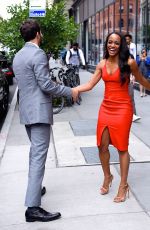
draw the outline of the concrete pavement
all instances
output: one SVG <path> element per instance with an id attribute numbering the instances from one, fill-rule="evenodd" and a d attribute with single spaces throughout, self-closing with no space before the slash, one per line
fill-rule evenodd
<path id="1" fill-rule="evenodd" d="M 114 177 L 113 183 L 109 194 L 105 196 L 99 195 L 99 188 L 102 183 L 103 177 L 101 166 L 99 163 L 88 163 L 81 149 L 96 146 L 95 133 L 95 123 L 99 106 L 102 99 L 103 91 L 103 84 L 99 83 L 93 90 L 82 95 L 82 103 L 79 107 L 76 103 L 73 107 L 65 107 L 60 114 L 54 116 L 55 121 L 46 165 L 46 171 L 43 185 L 44 184 L 48 191 L 42 199 L 42 207 L 50 211 L 60 211 L 62 214 L 62 218 L 56 221 L 45 223 L 36 222 L 34 223 L 26 223 L 24 217 L 25 206 L 23 206 L 27 180 L 29 142 L 24 127 L 19 124 L 18 108 L 16 104 L 16 93 L 10 111 L 6 120 L 5 126 L 0 135 L 0 140 L 1 152 L 3 155 L 0 166 L 0 189 L 1 193 L 0 198 L 0 229 L 3 230 L 35 230 L 74 230 L 78 229 L 85 230 L 95 230 L 99 229 L 112 230 L 149 230 L 150 226 L 150 203 L 149 199 L 150 185 L 149 173 L 150 163 L 150 150 L 148 145 L 145 140 L 140 140 L 136 132 L 139 126 L 143 137 L 144 135 L 142 132 L 143 120 L 147 120 L 147 112 L 145 112 L 147 106 L 141 110 L 139 108 L 147 102 L 143 101 L 138 101 L 138 92 L 135 92 L 139 115 L 142 115 L 143 110 L 144 116 L 141 121 L 133 125 L 130 137 L 130 154 L 132 158 L 132 162 L 130 166 L 129 183 L 131 187 L 130 198 L 123 203 L 117 204 L 112 201 L 116 194 L 119 182 L 119 166 L 117 162 L 111 163 L 111 170 Z M 90 73 L 81 70 L 81 83 L 86 81 L 90 78 Z M 147 123 L 147 139 L 148 137 L 148 129 L 149 125 Z M 149 96 L 143 99 L 148 101 Z"/>

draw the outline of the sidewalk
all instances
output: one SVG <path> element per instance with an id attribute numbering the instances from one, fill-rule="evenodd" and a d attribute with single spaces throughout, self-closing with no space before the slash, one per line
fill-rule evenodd
<path id="1" fill-rule="evenodd" d="M 147 190 L 150 187 L 149 179 L 150 157 L 150 149 L 132 133 L 130 139 L 130 148 L 133 161 L 130 168 L 130 172 L 129 183 L 131 187 L 130 198 L 123 203 L 117 204 L 113 202 L 119 182 L 118 163 L 111 163 L 111 171 L 114 176 L 114 180 L 109 194 L 105 196 L 99 195 L 99 188 L 102 182 L 103 178 L 101 167 L 99 163 L 89 164 L 83 155 L 81 148 L 95 147 L 95 136 L 90 125 L 95 118 L 90 110 L 87 114 L 88 105 L 93 103 L 91 98 L 97 95 L 95 91 L 92 93 L 83 95 L 83 104 L 81 107 L 76 105 L 70 108 L 65 108 L 62 113 L 55 116 L 55 122 L 51 139 L 51 142 L 46 165 L 46 171 L 43 185 L 44 184 L 48 191 L 42 199 L 42 207 L 50 211 L 60 211 L 62 214 L 62 218 L 56 221 L 44 223 L 37 222 L 31 223 L 26 223 L 24 217 L 24 201 L 27 179 L 29 142 L 24 127 L 19 124 L 18 109 L 16 105 L 14 112 L 11 115 L 12 120 L 6 140 L 4 152 L 0 167 L 0 203 L 1 207 L 0 212 L 0 230 L 75 230 L 79 229 L 84 230 L 95 230 L 99 229 L 112 230 L 149 230 L 150 226 L 149 194 Z M 83 121 L 89 119 L 89 128 L 92 135 L 88 135 L 89 130 L 85 129 L 83 133 L 79 135 L 79 131 L 84 130 Z M 82 76 L 82 80 L 89 78 L 89 73 L 83 71 Z M 87 105 L 84 101 L 89 97 Z M 98 105 L 93 105 L 94 109 Z M 76 134 L 75 129 L 79 129 Z M 141 201 L 141 197 L 146 201 Z M 66 117 L 71 118 L 68 121 Z M 142 180 L 144 178 L 144 186 Z M 147 191 L 147 194 L 143 193 Z"/>

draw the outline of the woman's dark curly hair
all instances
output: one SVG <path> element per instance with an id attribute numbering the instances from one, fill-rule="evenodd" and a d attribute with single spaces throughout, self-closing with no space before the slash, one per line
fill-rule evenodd
<path id="1" fill-rule="evenodd" d="M 130 66 L 128 64 L 128 60 L 130 56 L 129 48 L 128 48 L 124 35 L 123 37 L 120 33 L 116 32 L 113 32 L 109 34 L 108 35 L 105 42 L 104 49 L 104 53 L 103 57 L 104 59 L 108 59 L 109 58 L 109 54 L 108 50 L 107 45 L 109 38 L 112 34 L 114 34 L 118 35 L 121 39 L 120 43 L 119 58 L 119 64 L 120 72 L 121 84 L 124 84 L 128 78 L 128 80 L 130 79 L 130 75 L 131 71 L 130 70 Z"/>

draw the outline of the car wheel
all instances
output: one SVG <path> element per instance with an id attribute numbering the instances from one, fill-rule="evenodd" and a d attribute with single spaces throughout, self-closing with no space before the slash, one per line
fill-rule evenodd
<path id="1" fill-rule="evenodd" d="M 3 89 L 3 94 L 2 107 L 3 113 L 2 114 L 3 116 L 7 113 L 9 101 L 9 87 L 5 86 Z"/>
<path id="2" fill-rule="evenodd" d="M 13 85 L 13 77 L 7 77 L 7 80 L 9 85 Z"/>

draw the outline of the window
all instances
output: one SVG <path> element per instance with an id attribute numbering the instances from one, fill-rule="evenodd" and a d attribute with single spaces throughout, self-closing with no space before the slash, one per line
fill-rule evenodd
<path id="1" fill-rule="evenodd" d="M 89 18 L 88 23 L 88 61 L 90 65 L 91 63 L 91 48 L 92 34 L 91 26 L 92 26 L 91 18 Z"/>
<path id="2" fill-rule="evenodd" d="M 129 18 L 128 22 L 128 26 L 131 27 L 133 27 L 134 23 L 134 22 L 133 18 Z"/>
<path id="3" fill-rule="evenodd" d="M 110 20 L 109 22 L 109 28 L 111 29 L 112 28 L 112 24 Z"/>
<path id="4" fill-rule="evenodd" d="M 95 45 L 95 64 L 98 64 L 99 60 L 99 49 L 100 35 L 100 15 L 98 12 L 96 15 L 96 30 Z"/>
<path id="5" fill-rule="evenodd" d="M 124 19 L 121 18 L 119 21 L 119 22 L 118 26 L 122 28 L 123 26 L 124 28 Z"/>
<path id="6" fill-rule="evenodd" d="M 109 33 L 112 32 L 113 32 L 114 28 L 114 4 L 113 4 L 109 6 Z"/>
<path id="7" fill-rule="evenodd" d="M 124 6 L 122 6 L 124 5 L 120 6 L 119 11 L 119 13 L 123 13 L 124 11 Z"/>
<path id="8" fill-rule="evenodd" d="M 104 40 L 108 34 L 109 30 L 109 24 L 108 26 L 109 22 L 109 9 L 107 6 L 104 10 Z"/>
<path id="9" fill-rule="evenodd" d="M 96 30 L 95 26 L 96 20 L 96 16 L 92 16 L 92 22 L 91 20 L 92 24 L 92 28 L 91 33 L 92 39 L 91 43 L 92 41 L 91 48 L 91 57 L 92 65 L 96 64 L 95 63 L 95 28 Z"/>
<path id="10" fill-rule="evenodd" d="M 104 45 L 103 37 L 104 33 L 103 29 L 104 15 L 103 17 L 104 14 L 103 13 L 105 12 L 101 11 L 100 14 L 100 40 L 99 55 L 99 60 L 101 60 L 103 56 L 103 43 Z"/>
<path id="11" fill-rule="evenodd" d="M 129 4 L 129 12 L 132 13 L 133 11 L 133 4 Z"/>

